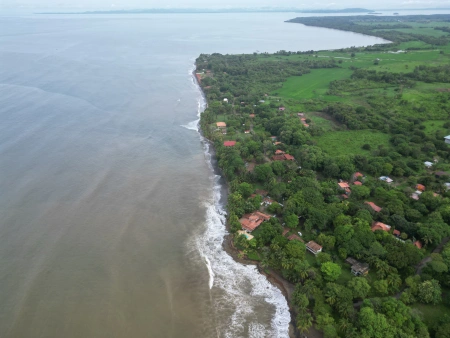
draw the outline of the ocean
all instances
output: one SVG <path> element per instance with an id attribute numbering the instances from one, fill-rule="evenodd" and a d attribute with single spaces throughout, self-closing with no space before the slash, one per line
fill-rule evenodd
<path id="1" fill-rule="evenodd" d="M 198 132 L 197 121 L 206 104 L 192 76 L 195 58 L 201 53 L 243 53 L 329 49 L 380 43 L 381 39 L 350 33 L 283 23 L 297 15 L 293 13 L 252 14 L 74 15 L 5 15 L 0 17 L 0 337 L 274 337 L 288 337 L 289 311 L 283 295 L 252 267 L 236 263 L 221 247 L 226 230 L 222 180 L 212 165 L 209 144 Z"/>

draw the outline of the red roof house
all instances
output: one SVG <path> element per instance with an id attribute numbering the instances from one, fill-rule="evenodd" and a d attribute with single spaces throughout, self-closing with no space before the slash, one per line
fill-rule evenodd
<path id="1" fill-rule="evenodd" d="M 423 246 L 421 242 L 417 240 L 418 241 L 416 241 L 412 244 L 415 245 L 418 249 L 422 249 Z"/>
<path id="2" fill-rule="evenodd" d="M 236 145 L 236 141 L 225 141 L 224 144 L 225 147 L 232 147 Z"/>
<path id="3" fill-rule="evenodd" d="M 285 107 L 281 106 L 283 107 L 279 107 L 279 111 L 285 111 Z"/>
<path id="4" fill-rule="evenodd" d="M 372 231 L 380 230 L 388 232 L 391 228 L 392 227 L 388 225 L 380 222 L 374 222 L 371 228 Z"/>
<path id="5" fill-rule="evenodd" d="M 297 240 L 303 242 L 304 242 L 302 238 L 295 234 L 290 235 L 288 238 L 291 242 L 293 240 Z"/>
<path id="6" fill-rule="evenodd" d="M 416 187 L 417 190 L 421 191 L 425 191 L 426 187 L 425 186 L 421 184 L 417 184 Z"/>
<path id="7" fill-rule="evenodd" d="M 362 182 L 358 181 L 356 181 L 355 180 L 354 185 L 362 186 L 363 185 Z"/>
<path id="8" fill-rule="evenodd" d="M 255 114 L 250 114 L 249 116 L 250 118 L 254 118 L 255 116 Z"/>
<path id="9" fill-rule="evenodd" d="M 285 152 L 281 150 L 276 150 L 275 153 L 275 155 L 280 155 L 285 154 Z"/>
<path id="10" fill-rule="evenodd" d="M 383 209 L 375 204 L 376 203 L 371 202 L 367 202 L 366 200 L 365 204 L 369 205 L 375 212 L 379 212 Z"/>
<path id="11" fill-rule="evenodd" d="M 270 215 L 267 215 L 258 211 L 251 214 L 245 214 L 239 221 L 243 229 L 247 231 L 251 232 L 257 228 L 261 223 L 270 219 Z"/>
<path id="12" fill-rule="evenodd" d="M 345 189 L 346 189 L 350 188 L 349 184 L 347 183 L 349 182 L 339 182 L 338 184 L 340 188 Z"/>
<path id="13" fill-rule="evenodd" d="M 400 234 L 402 233 L 398 230 L 394 230 L 393 233 L 393 235 L 398 236 L 402 235 Z"/>
<path id="14" fill-rule="evenodd" d="M 286 154 L 284 154 L 285 159 L 289 161 L 294 161 L 295 159 L 292 155 Z"/>

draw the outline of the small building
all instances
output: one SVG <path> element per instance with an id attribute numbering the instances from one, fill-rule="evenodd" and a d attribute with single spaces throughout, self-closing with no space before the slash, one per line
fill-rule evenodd
<path id="1" fill-rule="evenodd" d="M 225 98 L 222 100 L 226 103 L 228 103 L 228 99 L 226 98 Z"/>
<path id="2" fill-rule="evenodd" d="M 250 132 L 250 130 L 245 130 L 244 132 L 245 134 L 249 134 Z"/>
<path id="3" fill-rule="evenodd" d="M 449 135 L 445 137 L 444 136 L 445 142 L 445 143 L 450 144 L 450 135 Z"/>
<path id="4" fill-rule="evenodd" d="M 376 203 L 366 201 L 365 204 L 369 205 L 375 212 L 379 212 L 383 209 L 375 204 Z"/>
<path id="5" fill-rule="evenodd" d="M 379 178 L 382 182 L 383 181 L 389 184 L 393 182 L 393 180 L 387 176 L 382 176 Z"/>
<path id="6" fill-rule="evenodd" d="M 424 164 L 427 168 L 431 168 L 433 166 L 433 162 L 427 161 L 425 161 Z"/>
<path id="7" fill-rule="evenodd" d="M 356 185 L 361 186 L 363 185 L 363 183 L 359 181 L 356 181 L 352 184 Z"/>
<path id="8" fill-rule="evenodd" d="M 358 276 L 363 276 L 368 274 L 369 270 L 369 265 L 366 263 L 357 262 L 357 263 L 351 266 L 351 271 L 353 275 Z"/>
<path id="9" fill-rule="evenodd" d="M 311 241 L 306 244 L 306 249 L 315 255 L 316 255 L 321 252 L 322 252 L 322 246 L 313 241 Z"/>
<path id="10" fill-rule="evenodd" d="M 416 187 L 416 189 L 422 192 L 425 191 L 426 187 L 425 186 L 421 184 L 417 184 Z"/>
<path id="11" fill-rule="evenodd" d="M 274 142 L 274 145 L 280 145 L 283 143 L 281 142 Z"/>
<path id="12" fill-rule="evenodd" d="M 353 179 L 355 179 L 355 180 L 359 178 L 359 177 L 363 178 L 364 176 L 362 173 L 358 172 L 357 172 L 353 174 Z"/>
<path id="13" fill-rule="evenodd" d="M 435 173 L 436 178 L 439 178 L 443 176 L 450 176 L 449 173 L 448 173 L 444 171 L 439 171 Z"/>
<path id="14" fill-rule="evenodd" d="M 450 183 L 448 182 L 443 184 L 445 185 L 445 186 L 448 191 L 450 188 Z"/>
<path id="15" fill-rule="evenodd" d="M 224 144 L 225 147 L 232 147 L 236 145 L 236 141 L 225 141 Z"/>
<path id="16" fill-rule="evenodd" d="M 290 229 L 288 228 L 284 228 L 282 234 L 282 236 L 286 236 L 286 234 L 290 232 Z"/>
<path id="17" fill-rule="evenodd" d="M 303 113 L 297 113 L 297 116 L 299 117 L 303 117 L 306 115 Z"/>
<path id="18" fill-rule="evenodd" d="M 394 230 L 393 233 L 394 236 L 399 237 L 401 234 L 402 233 L 398 230 Z"/>
<path id="19" fill-rule="evenodd" d="M 251 118 L 255 118 L 256 115 L 254 114 L 250 114 L 249 117 Z"/>
<path id="20" fill-rule="evenodd" d="M 290 161 L 294 161 L 295 159 L 292 155 L 286 154 L 284 154 L 285 160 Z"/>
<path id="21" fill-rule="evenodd" d="M 279 107 L 279 111 L 285 111 L 286 108 L 284 106 L 280 106 L 282 107 Z"/>
<path id="22" fill-rule="evenodd" d="M 218 128 L 226 128 L 227 126 L 225 122 L 217 122 L 216 125 Z"/>
<path id="23" fill-rule="evenodd" d="M 275 151 L 275 155 L 281 155 L 285 154 L 285 152 L 281 150 L 280 151 L 279 149 Z"/>
<path id="24" fill-rule="evenodd" d="M 349 182 L 341 181 L 343 182 L 339 182 L 338 184 L 341 189 L 346 189 L 350 188 L 349 184 L 347 183 Z"/>
<path id="25" fill-rule="evenodd" d="M 277 137 L 276 136 L 272 136 L 270 137 L 273 142 L 277 141 Z"/>
<path id="26" fill-rule="evenodd" d="M 419 194 L 415 193 L 412 193 L 410 196 L 411 198 L 417 201 L 419 200 Z"/>
<path id="27" fill-rule="evenodd" d="M 386 231 L 384 232 L 389 232 L 391 228 L 392 227 L 388 225 L 381 222 L 374 222 L 371 228 L 371 229 L 373 232 L 379 230 Z"/>
<path id="28" fill-rule="evenodd" d="M 419 240 L 416 241 L 412 244 L 418 248 L 418 249 L 422 249 L 423 245 L 422 244 Z"/>
<path id="29" fill-rule="evenodd" d="M 268 206 L 273 204 L 274 202 L 275 204 L 275 201 L 267 197 L 265 198 L 264 198 L 262 203 L 261 204 L 261 205 Z"/>
<path id="30" fill-rule="evenodd" d="M 271 216 L 258 211 L 257 211 L 250 214 L 246 214 L 242 216 L 242 217 L 239 221 L 242 227 L 242 229 L 250 233 L 254 230 L 262 223 L 265 221 L 269 220 Z"/>

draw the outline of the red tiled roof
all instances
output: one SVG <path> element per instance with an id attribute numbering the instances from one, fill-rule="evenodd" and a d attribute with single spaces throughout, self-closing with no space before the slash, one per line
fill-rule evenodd
<path id="1" fill-rule="evenodd" d="M 372 231 L 380 230 L 385 231 L 389 231 L 391 227 L 390 226 L 380 222 L 374 222 L 371 228 Z"/>
<path id="2" fill-rule="evenodd" d="M 291 230 L 287 228 L 285 230 L 284 228 L 282 235 L 284 236 Z"/>
<path id="3" fill-rule="evenodd" d="M 235 146 L 236 145 L 236 141 L 225 141 L 224 144 L 224 146 L 229 147 Z"/>
<path id="4" fill-rule="evenodd" d="M 281 150 L 276 150 L 275 153 L 276 155 L 285 154 L 285 152 Z"/>
<path id="5" fill-rule="evenodd" d="M 417 184 L 416 187 L 417 190 L 421 191 L 425 191 L 425 189 L 426 189 L 424 185 L 420 184 Z"/>
<path id="6" fill-rule="evenodd" d="M 284 154 L 285 159 L 291 161 L 296 159 L 291 155 L 287 154 L 286 154 Z"/>
<path id="7" fill-rule="evenodd" d="M 250 118 L 254 118 L 255 116 L 255 114 L 250 114 L 249 116 Z"/>
<path id="8" fill-rule="evenodd" d="M 224 122 L 217 122 L 216 125 L 218 127 L 226 127 L 226 123 Z"/>
<path id="9" fill-rule="evenodd" d="M 375 204 L 376 203 L 371 202 L 367 202 L 366 200 L 365 204 L 369 205 L 375 212 L 379 212 L 383 209 Z"/>
<path id="10" fill-rule="evenodd" d="M 307 243 L 306 246 L 308 248 L 315 252 L 320 252 L 318 251 L 322 250 L 322 246 L 321 246 L 317 243 L 313 241 L 311 241 Z"/>
<path id="11" fill-rule="evenodd" d="M 394 230 L 393 233 L 394 235 L 399 236 L 400 236 L 401 232 L 398 230 Z"/>
<path id="12" fill-rule="evenodd" d="M 422 249 L 422 243 L 420 241 L 416 241 L 413 243 L 417 248 Z"/>
<path id="13" fill-rule="evenodd" d="M 348 182 L 339 182 L 338 185 L 343 189 L 349 188 L 349 186 Z"/>
<path id="14" fill-rule="evenodd" d="M 358 172 L 354 173 L 353 177 L 354 175 L 355 178 L 359 177 L 363 177 L 365 175 L 361 174 L 363 173 Z"/>
<path id="15" fill-rule="evenodd" d="M 283 155 L 275 155 L 271 158 L 275 161 L 283 161 L 285 160 L 285 156 Z"/>
<path id="16" fill-rule="evenodd" d="M 270 215 L 267 215 L 258 211 L 255 212 L 251 214 L 245 214 L 239 221 L 242 227 L 246 230 L 250 232 L 251 232 L 257 228 L 261 223 L 270 219 Z"/>
<path id="17" fill-rule="evenodd" d="M 362 182 L 358 181 L 356 181 L 355 180 L 354 185 L 359 185 L 359 186 L 363 185 Z"/>

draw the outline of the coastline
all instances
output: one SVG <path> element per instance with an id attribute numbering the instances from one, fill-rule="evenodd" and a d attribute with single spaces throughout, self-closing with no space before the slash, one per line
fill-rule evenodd
<path id="1" fill-rule="evenodd" d="M 300 334 L 295 325 L 295 319 L 297 314 L 295 310 L 291 308 L 292 294 L 294 290 L 294 285 L 286 280 L 276 272 L 269 268 L 265 269 L 261 266 L 259 262 L 251 260 L 247 258 L 238 258 L 239 250 L 233 246 L 233 236 L 230 232 L 229 224 L 226 221 L 225 225 L 227 232 L 223 239 L 222 246 L 223 250 L 237 263 L 244 265 L 251 265 L 255 266 L 260 274 L 265 276 L 268 281 L 274 286 L 279 289 L 285 298 L 289 307 L 290 316 L 289 329 L 289 338 L 301 338 L 305 337 L 312 338 L 322 338 L 323 334 L 312 326 L 307 335 Z M 226 205 L 229 192 L 229 182 L 227 182 L 221 173 L 221 171 L 217 164 L 215 149 L 211 141 L 205 137 L 199 125 L 198 126 L 198 131 L 205 141 L 209 143 L 209 150 L 211 165 L 215 174 L 220 176 L 221 196 L 219 204 L 225 207 Z M 196 66 L 191 74 L 194 80 L 194 84 L 198 87 L 205 103 L 205 108 L 208 108 L 208 102 L 196 72 Z"/>

